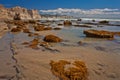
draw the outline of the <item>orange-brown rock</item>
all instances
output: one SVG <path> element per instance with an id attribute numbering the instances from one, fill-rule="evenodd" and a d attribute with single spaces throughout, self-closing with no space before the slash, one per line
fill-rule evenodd
<path id="1" fill-rule="evenodd" d="M 62 40 L 62 39 L 54 35 L 47 35 L 46 37 L 45 35 L 44 41 L 49 42 L 61 42 Z"/>
<path id="2" fill-rule="evenodd" d="M 37 46 L 39 42 L 39 40 L 37 39 L 33 39 L 30 43 L 29 47 L 34 48 L 32 49 L 37 48 L 39 48 Z"/>
<path id="3" fill-rule="evenodd" d="M 85 63 L 82 61 L 75 61 L 72 63 L 68 61 L 62 60 L 58 61 L 59 62 L 51 61 L 50 64 L 52 73 L 56 76 L 61 80 L 88 80 L 88 79 L 87 76 L 88 78 L 88 73 Z"/>
<path id="4" fill-rule="evenodd" d="M 66 20 L 65 22 L 64 20 L 64 25 L 67 26 L 73 25 L 72 24 L 72 22 L 68 20 Z"/>
<path id="5" fill-rule="evenodd" d="M 84 34 L 88 37 L 101 38 L 114 38 L 114 34 L 112 32 L 101 30 L 86 30 L 85 29 Z"/>
<path id="6" fill-rule="evenodd" d="M 44 30 L 52 30 L 52 27 L 45 27 Z"/>
<path id="7" fill-rule="evenodd" d="M 120 36 L 120 32 L 113 32 L 114 35 L 116 35 Z"/>

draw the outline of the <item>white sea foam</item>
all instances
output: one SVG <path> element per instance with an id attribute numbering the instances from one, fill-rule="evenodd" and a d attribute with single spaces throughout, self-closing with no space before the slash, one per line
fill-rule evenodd
<path id="1" fill-rule="evenodd" d="M 40 10 L 41 15 L 42 14 L 46 14 L 59 15 L 66 15 L 70 16 L 77 17 L 85 19 L 85 18 L 88 19 L 92 19 L 103 20 L 101 19 L 105 20 L 103 19 L 107 20 L 109 20 L 107 19 L 114 21 L 112 20 L 120 21 L 120 10 L 118 9 L 111 9 L 107 8 L 101 9 L 91 9 L 87 10 L 81 9 L 73 9 L 75 8 L 71 9 L 68 9 L 64 8 L 66 9 L 60 8 L 56 9 L 50 10 Z"/>

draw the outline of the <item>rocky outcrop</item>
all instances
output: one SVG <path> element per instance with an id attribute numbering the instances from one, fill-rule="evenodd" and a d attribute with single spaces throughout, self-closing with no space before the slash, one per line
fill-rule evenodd
<path id="1" fill-rule="evenodd" d="M 12 8 L 4 8 L 1 4 L 0 11 L 0 18 L 5 19 L 13 19 L 16 14 L 19 14 L 20 18 L 23 19 L 32 19 L 39 20 L 41 17 L 38 11 L 39 10 L 28 10 L 28 9 L 17 6 Z"/>
<path id="2" fill-rule="evenodd" d="M 86 30 L 85 29 L 84 34 L 86 34 L 87 38 L 88 37 L 101 38 L 114 38 L 114 34 L 112 32 L 101 30 Z"/>

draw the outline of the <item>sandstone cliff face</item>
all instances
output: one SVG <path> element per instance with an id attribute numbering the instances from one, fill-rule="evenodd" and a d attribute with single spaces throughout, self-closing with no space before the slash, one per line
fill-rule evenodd
<path id="1" fill-rule="evenodd" d="M 8 15 L 7 10 L 8 9 L 5 9 L 1 4 L 0 7 L 0 19 L 4 19 L 7 18 Z"/>
<path id="2" fill-rule="evenodd" d="M 16 13 L 20 14 L 20 18 L 23 19 L 34 19 L 39 20 L 41 17 L 38 11 L 39 10 L 28 10 L 28 9 L 17 6 L 18 7 L 8 8 L 9 9 L 2 7 L 4 6 L 0 6 L 0 18 L 5 19 L 13 19 L 13 17 L 14 17 Z"/>

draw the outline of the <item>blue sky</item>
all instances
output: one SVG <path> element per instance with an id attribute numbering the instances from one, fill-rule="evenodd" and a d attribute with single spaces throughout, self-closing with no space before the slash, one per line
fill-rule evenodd
<path id="1" fill-rule="evenodd" d="M 18 6 L 16 5 L 24 7 L 31 9 L 43 9 L 41 10 L 45 9 L 49 9 L 64 8 L 74 8 L 87 9 L 91 9 L 100 8 L 98 9 L 105 8 L 113 8 L 111 9 L 115 8 L 120 9 L 120 0 L 0 0 L 0 4 L 2 4 L 6 6 L 7 7 L 9 7 Z"/>

